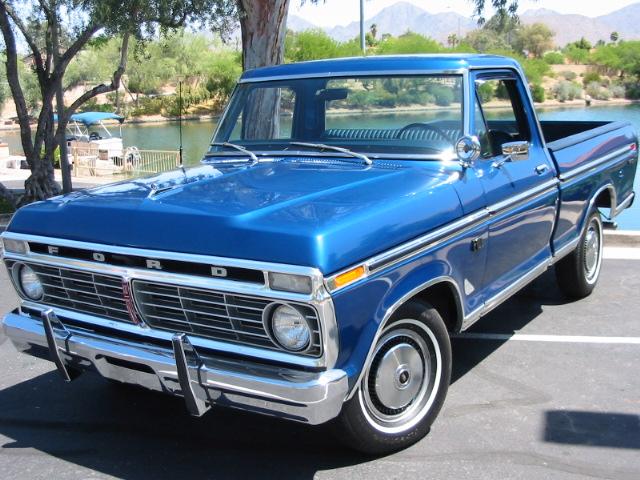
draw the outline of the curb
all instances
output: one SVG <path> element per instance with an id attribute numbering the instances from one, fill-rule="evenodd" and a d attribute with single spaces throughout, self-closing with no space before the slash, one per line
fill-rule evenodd
<path id="1" fill-rule="evenodd" d="M 613 230 L 604 230 L 605 246 L 618 247 L 640 247 L 640 231 L 619 230 L 621 231 Z"/>

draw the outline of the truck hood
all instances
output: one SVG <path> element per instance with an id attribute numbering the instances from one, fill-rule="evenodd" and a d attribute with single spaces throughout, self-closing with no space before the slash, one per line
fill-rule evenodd
<path id="1" fill-rule="evenodd" d="M 229 166 L 207 165 L 76 192 L 26 206 L 16 213 L 8 230 L 14 232 L 103 244 L 200 254 L 316 267 L 326 274 L 332 273 L 455 219 L 461 215 L 461 205 L 453 185 L 459 174 L 454 167 L 447 169 L 439 162 L 395 162 L 377 161 L 370 167 L 329 160 L 287 158 L 255 165 Z"/>

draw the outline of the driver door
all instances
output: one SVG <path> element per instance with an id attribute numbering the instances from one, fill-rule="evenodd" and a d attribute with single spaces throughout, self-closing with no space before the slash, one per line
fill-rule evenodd
<path id="1" fill-rule="evenodd" d="M 551 256 L 550 240 L 554 226 L 558 193 L 554 167 L 544 149 L 526 91 L 518 75 L 511 71 L 485 71 L 474 74 L 475 90 L 475 105 L 472 128 L 481 141 L 482 150 L 481 157 L 476 163 L 476 173 L 480 177 L 488 207 L 492 214 L 490 219 L 487 260 L 485 272 L 486 298 L 490 299 L 534 269 Z M 514 148 L 518 151 L 507 155 Z"/>

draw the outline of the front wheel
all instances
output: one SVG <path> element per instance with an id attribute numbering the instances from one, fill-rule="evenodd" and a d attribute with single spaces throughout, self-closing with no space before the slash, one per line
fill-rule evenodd
<path id="1" fill-rule="evenodd" d="M 602 261 L 603 239 L 603 229 L 600 213 L 596 210 L 589 214 L 586 227 L 575 250 L 556 264 L 556 276 L 561 290 L 568 296 L 574 298 L 582 298 L 588 296 L 594 289 L 599 277 Z"/>
<path id="2" fill-rule="evenodd" d="M 405 448 L 418 441 L 426 435 L 441 408 L 447 393 L 451 372 L 451 349 L 449 336 L 445 325 L 438 311 L 426 303 L 411 301 L 399 309 L 384 329 L 376 344 L 371 358 L 355 395 L 345 404 L 337 421 L 341 438 L 352 448 L 370 454 L 385 454 Z"/>

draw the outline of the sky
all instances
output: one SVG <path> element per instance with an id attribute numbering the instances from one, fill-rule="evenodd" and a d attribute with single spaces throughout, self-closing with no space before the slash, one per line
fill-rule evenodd
<path id="1" fill-rule="evenodd" d="M 345 25 L 359 18 L 359 0 L 325 0 L 321 0 L 315 5 L 308 0 L 301 8 L 301 0 L 291 0 L 290 14 L 297 15 L 318 26 L 326 26 Z M 528 0 L 519 0 L 519 12 L 521 13 L 529 9 L 547 8 L 564 14 L 576 13 L 592 17 L 606 14 L 637 2 L 638 0 L 541 0 L 536 1 Z M 416 5 L 431 13 L 453 11 L 465 16 L 471 16 L 473 9 L 471 0 L 402 0 Z M 365 0 L 365 18 L 371 17 L 384 8 L 392 5 L 401 0 Z"/>

